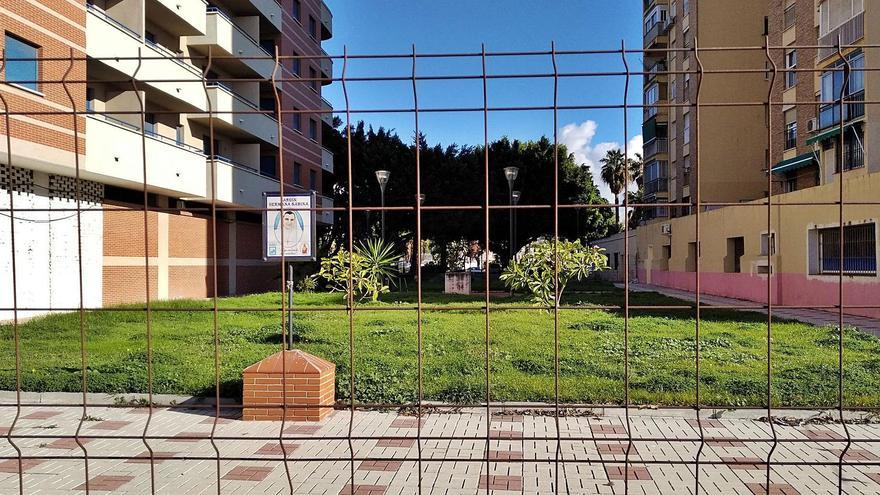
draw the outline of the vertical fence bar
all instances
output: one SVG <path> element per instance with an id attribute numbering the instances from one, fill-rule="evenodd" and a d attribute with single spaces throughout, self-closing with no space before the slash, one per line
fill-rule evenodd
<path id="1" fill-rule="evenodd" d="M 838 320 L 839 344 L 838 406 L 839 418 L 846 436 L 846 444 L 838 459 L 838 493 L 843 495 L 844 471 L 844 460 L 852 444 L 852 440 L 844 416 L 844 337 L 845 333 L 844 322 L 844 274 L 845 266 L 844 187 L 844 174 L 846 170 L 844 159 L 846 155 L 844 151 L 846 126 L 845 117 L 845 105 L 851 77 L 852 66 L 848 58 L 843 55 L 840 36 L 838 34 L 837 53 L 843 65 L 843 81 L 839 101 L 840 123 L 839 145 L 837 152 L 839 173 L 838 177 L 839 189 L 838 209 L 839 219 L 839 231 L 838 256 L 839 260 L 838 277 Z"/>
<path id="2" fill-rule="evenodd" d="M 78 307 L 78 318 L 80 337 L 80 351 L 82 378 L 82 394 L 83 400 L 82 409 L 83 413 L 76 430 L 74 438 L 76 443 L 83 452 L 85 481 L 84 486 L 87 495 L 90 493 L 89 467 L 88 453 L 80 437 L 81 430 L 88 417 L 87 395 L 88 391 L 87 380 L 87 357 L 85 323 L 82 251 L 81 188 L 81 171 L 79 141 L 80 137 L 78 107 L 77 102 L 68 85 L 68 79 L 74 68 L 74 50 L 71 46 L 69 53 L 69 64 L 61 80 L 63 88 L 71 104 L 73 120 L 74 157 L 75 169 L 75 205 L 77 232 L 77 249 L 78 289 L 79 296 Z"/>
<path id="3" fill-rule="evenodd" d="M 770 426 L 773 442 L 767 456 L 765 476 L 766 487 L 768 494 L 771 486 L 771 459 L 777 447 L 778 440 L 772 413 L 772 335 L 773 303 L 773 279 L 775 272 L 772 258 L 775 244 L 775 238 L 772 226 L 773 175 L 772 171 L 773 151 L 773 103 L 772 98 L 779 68 L 770 51 L 770 41 L 768 33 L 765 37 L 765 55 L 772 70 L 768 93 L 767 106 L 768 147 L 767 174 L 767 264 L 768 268 L 767 283 L 767 419 Z"/>
<path id="4" fill-rule="evenodd" d="M 700 443 L 695 458 L 695 494 L 700 492 L 700 459 L 705 443 L 704 431 L 700 415 L 701 409 L 700 385 L 701 375 L 700 359 L 701 343 L 701 275 L 701 211 L 702 207 L 701 188 L 701 169 L 700 114 L 701 92 L 704 75 L 704 67 L 700 58 L 698 37 L 694 35 L 693 48 L 694 57 L 698 67 L 699 78 L 696 89 L 694 110 L 695 114 L 694 123 L 694 166 L 696 178 L 695 187 L 695 200 L 696 204 L 695 219 L 695 234 L 696 238 L 695 261 L 695 371 L 696 378 L 695 401 L 696 416 L 700 439 Z"/>
<path id="5" fill-rule="evenodd" d="M 629 249 L 629 187 L 631 180 L 629 155 L 628 120 L 628 98 L 631 73 L 627 57 L 625 40 L 621 40 L 621 46 L 620 53 L 626 74 L 623 98 L 623 121 L 624 167 L 625 186 L 623 191 L 624 201 L 624 224 L 623 228 L 624 252 L 624 336 L 624 407 L 626 425 L 627 445 L 624 457 L 624 494 L 629 493 L 629 465 L 632 446 L 632 430 L 630 412 L 629 377 L 629 267 L 628 263 Z"/>
<path id="6" fill-rule="evenodd" d="M 423 354 L 422 295 L 421 256 L 422 223 L 421 200 L 421 174 L 420 147 L 421 141 L 419 111 L 419 103 L 416 78 L 417 57 L 415 44 L 412 44 L 412 84 L 414 108 L 416 187 L 415 203 L 416 221 L 415 243 L 416 257 L 417 317 L 417 363 L 418 381 L 417 442 L 418 462 L 417 466 L 418 472 L 418 493 L 422 494 L 422 410 L 424 397 Z"/>
<path id="7" fill-rule="evenodd" d="M 144 206 L 143 213 L 144 244 L 145 288 L 145 322 L 147 353 L 148 394 L 148 416 L 143 430 L 141 439 L 148 451 L 150 466 L 151 493 L 155 494 L 155 466 L 154 451 L 147 441 L 146 437 L 151 423 L 153 412 L 153 386 L 152 350 L 151 301 L 150 292 L 151 288 L 150 279 L 149 221 L 148 223 L 149 209 L 147 151 L 145 126 L 146 122 L 145 104 L 137 83 L 137 77 L 143 64 L 142 50 L 138 46 L 138 54 L 137 65 L 131 76 L 130 83 L 138 103 L 140 124 L 140 133 L 143 182 L 142 181 Z"/>
<path id="8" fill-rule="evenodd" d="M 490 346 L 490 285 L 491 281 L 490 272 L 490 203 L 489 186 L 490 182 L 489 173 L 488 108 L 488 95 L 485 44 L 481 44 L 481 53 L 483 102 L 484 172 L 484 207 L 485 221 L 484 225 L 485 245 L 485 271 L 484 275 L 485 283 L 485 361 L 486 373 L 485 377 L 486 417 L 485 421 L 486 427 L 486 494 L 490 494 L 491 480 L 491 462 L 488 454 L 491 448 L 491 429 Z"/>
<path id="9" fill-rule="evenodd" d="M 557 58 L 555 40 L 551 44 L 551 55 L 553 71 L 553 126 L 554 144 L 553 197 L 552 201 L 553 215 L 554 276 L 554 306 L 553 310 L 554 326 L 554 421 L 556 436 L 556 444 L 554 460 L 554 493 L 560 493 L 560 475 L 561 435 L 559 417 L 560 360 L 559 321 L 560 292 L 559 287 L 559 251 L 558 247 L 559 239 L 559 154 L 558 131 L 558 88 L 559 84 Z"/>
<path id="10" fill-rule="evenodd" d="M 9 180 L 8 184 L 10 229 L 11 273 L 12 291 L 13 339 L 15 362 L 16 404 L 16 411 L 12 422 L 6 434 L 6 439 L 16 452 L 17 459 L 19 495 L 24 495 L 24 473 L 21 448 L 13 441 L 13 432 L 21 415 L 21 372 L 20 333 L 18 317 L 18 303 L 15 237 L 15 213 L 14 202 L 15 180 L 13 163 L 11 122 L 9 105 L 4 93 L 0 91 L 0 102 L 3 106 L 3 115 L 6 133 L 7 167 Z M 0 50 L 0 72 L 5 74 L 6 66 L 6 50 Z"/>

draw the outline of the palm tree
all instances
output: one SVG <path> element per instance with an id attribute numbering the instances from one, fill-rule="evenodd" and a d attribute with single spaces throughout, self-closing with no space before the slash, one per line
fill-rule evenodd
<path id="1" fill-rule="evenodd" d="M 619 194 L 627 189 L 627 169 L 630 165 L 623 152 L 619 149 L 612 149 L 607 152 L 605 157 L 599 161 L 603 164 L 600 175 L 602 180 L 608 184 L 609 188 L 615 199 L 615 205 L 619 204 Z M 616 224 L 620 224 L 619 206 L 615 206 L 615 218 Z"/>
<path id="2" fill-rule="evenodd" d="M 641 187 L 644 175 L 643 174 L 643 158 L 640 153 L 636 153 L 633 158 L 628 158 L 629 172 L 630 180 L 636 183 L 638 187 Z"/>

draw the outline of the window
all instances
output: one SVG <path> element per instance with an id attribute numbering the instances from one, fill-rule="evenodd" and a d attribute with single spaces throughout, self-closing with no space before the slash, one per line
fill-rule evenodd
<path id="1" fill-rule="evenodd" d="M 301 176 L 302 172 L 301 168 L 302 168 L 300 163 L 294 163 L 294 177 L 293 179 L 295 184 L 299 185 L 302 183 Z"/>
<path id="2" fill-rule="evenodd" d="M 659 86 L 656 84 L 654 84 L 645 91 L 644 104 L 645 102 L 645 117 L 648 118 L 652 117 L 656 115 L 658 110 L 656 106 L 655 106 L 659 100 Z"/>
<path id="3" fill-rule="evenodd" d="M 852 70 L 851 71 L 847 94 L 843 95 L 845 100 L 855 101 L 857 103 L 848 103 L 844 109 L 843 119 L 847 120 L 864 115 L 864 104 L 857 102 L 864 99 L 864 55 L 861 51 L 848 56 Z M 829 102 L 839 100 L 843 91 L 844 73 L 841 69 L 843 63 L 839 62 L 821 75 L 821 88 L 820 101 Z M 823 129 L 832 125 L 840 123 L 840 104 L 823 104 L 819 110 L 819 128 Z"/>
<path id="4" fill-rule="evenodd" d="M 776 254 L 775 233 L 768 234 L 762 234 L 761 239 L 760 254 L 764 256 Z"/>
<path id="5" fill-rule="evenodd" d="M 745 251 L 745 241 L 744 237 L 727 238 L 727 255 L 724 261 L 725 261 L 724 268 L 726 273 L 742 273 L 742 265 L 741 261 Z"/>
<path id="6" fill-rule="evenodd" d="M 313 16 L 309 16 L 309 34 L 313 39 L 317 39 L 317 22 Z"/>
<path id="7" fill-rule="evenodd" d="M 684 128 L 683 143 L 687 145 L 690 141 L 690 130 L 691 126 L 690 117 L 690 113 L 685 113 L 683 116 L 683 122 L 684 120 L 683 126 Z"/>
<path id="8" fill-rule="evenodd" d="M 298 113 L 293 113 L 293 126 L 295 131 L 302 133 L 302 114 Z M 294 107 L 294 111 L 297 112 L 300 110 L 298 108 Z"/>
<path id="9" fill-rule="evenodd" d="M 309 122 L 309 138 L 313 140 L 313 141 L 317 141 L 318 137 L 317 123 L 315 119 L 310 119 Z"/>
<path id="10" fill-rule="evenodd" d="M 682 169 L 685 180 L 686 182 L 691 170 L 691 163 L 690 156 L 685 156 L 682 161 Z"/>
<path id="11" fill-rule="evenodd" d="M 790 178 L 786 178 L 783 183 L 783 192 L 788 193 L 793 192 L 797 190 L 797 177 L 792 177 Z"/>
<path id="12" fill-rule="evenodd" d="M 786 150 L 798 147 L 797 146 L 797 122 L 793 121 L 786 124 L 785 133 L 785 148 Z"/>
<path id="13" fill-rule="evenodd" d="M 796 4 L 792 4 L 785 9 L 784 14 L 784 30 L 789 29 L 795 26 L 796 20 Z"/>
<path id="14" fill-rule="evenodd" d="M 674 1 L 671 3 L 669 17 L 671 19 L 675 19 L 677 15 L 677 3 L 678 2 Z"/>
<path id="15" fill-rule="evenodd" d="M 156 136 L 157 134 L 157 130 L 156 119 L 155 114 L 150 113 L 146 113 L 144 116 L 145 127 L 144 131 L 147 135 Z"/>
<path id="16" fill-rule="evenodd" d="M 660 29 L 665 25 L 667 17 L 667 13 L 665 5 L 655 7 L 645 18 L 645 34 L 647 34 L 658 25 L 661 26 Z"/>
<path id="17" fill-rule="evenodd" d="M 5 72 L 7 82 L 13 83 L 21 87 L 34 91 L 39 91 L 37 81 L 39 77 L 38 61 L 36 60 L 39 55 L 39 47 L 12 35 L 7 33 L 5 36 L 5 53 L 7 60 Z"/>
<path id="18" fill-rule="evenodd" d="M 318 189 L 317 188 L 317 174 L 315 170 L 311 169 L 309 171 L 309 189 L 314 190 Z"/>
<path id="19" fill-rule="evenodd" d="M 670 92 L 670 99 L 672 103 L 676 102 L 677 96 L 677 85 L 675 80 L 673 80 L 670 85 L 669 94 Z"/>
<path id="20" fill-rule="evenodd" d="M 309 83 L 312 90 L 317 92 L 319 84 L 317 71 L 313 68 L 309 67 L 309 78 L 311 79 L 310 83 Z"/>
<path id="21" fill-rule="evenodd" d="M 683 0 L 682 5 L 683 16 L 684 15 L 688 15 L 690 12 L 690 7 L 689 9 L 690 4 L 689 0 Z"/>
<path id="22" fill-rule="evenodd" d="M 876 275 L 876 228 L 874 223 L 859 225 L 847 226 L 843 227 L 843 260 L 841 264 L 840 255 L 840 228 L 836 227 L 819 230 L 819 269 L 821 274 L 839 274 L 842 264 L 844 274 L 853 275 Z"/>
<path id="23" fill-rule="evenodd" d="M 849 127 L 844 137 L 843 150 L 843 157 L 844 171 L 862 168 L 864 165 L 863 131 L 861 127 Z M 839 173 L 839 167 L 835 167 L 835 172 Z"/>
<path id="24" fill-rule="evenodd" d="M 175 140 L 178 145 L 180 146 L 184 145 L 185 140 L 184 127 L 183 125 L 178 125 L 176 128 Z"/>
<path id="25" fill-rule="evenodd" d="M 613 262 L 614 270 L 619 270 L 619 253 L 615 252 L 614 254 L 613 252 Z"/>
<path id="26" fill-rule="evenodd" d="M 791 50 L 786 52 L 785 59 L 786 74 L 785 81 L 785 85 L 786 89 L 793 87 L 797 84 L 797 72 L 793 72 L 797 67 L 797 54 L 796 50 Z"/>
<path id="27" fill-rule="evenodd" d="M 684 76 L 683 93 L 683 98 L 688 99 L 689 99 L 690 81 L 690 74 L 685 74 Z"/>
<path id="28" fill-rule="evenodd" d="M 292 15 L 297 21 L 301 22 L 302 11 L 302 7 L 301 0 L 293 0 Z"/>
<path id="29" fill-rule="evenodd" d="M 90 112 L 94 111 L 94 89 L 90 87 L 86 87 L 86 112 Z"/>
<path id="30" fill-rule="evenodd" d="M 854 17 L 864 12 L 864 0 L 826 0 L 821 3 L 819 8 L 820 14 L 820 37 L 828 34 L 847 22 Z"/>
<path id="31" fill-rule="evenodd" d="M 302 60 L 298 58 L 294 58 L 292 61 L 292 66 L 291 70 L 297 77 L 301 77 L 302 73 Z M 293 52 L 293 57 L 299 56 L 299 53 Z"/>
<path id="32" fill-rule="evenodd" d="M 272 177 L 277 177 L 277 164 L 275 155 L 260 155 L 260 171 L 261 175 Z"/>

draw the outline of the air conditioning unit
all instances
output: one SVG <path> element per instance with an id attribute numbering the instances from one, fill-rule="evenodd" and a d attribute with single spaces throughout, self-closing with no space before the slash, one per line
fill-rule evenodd
<path id="1" fill-rule="evenodd" d="M 672 228 L 670 223 L 665 223 L 661 225 L 661 233 L 665 235 L 671 235 L 672 233 Z"/>
<path id="2" fill-rule="evenodd" d="M 815 132 L 817 129 L 817 120 L 816 118 L 812 118 L 807 121 L 807 131 L 810 132 Z"/>

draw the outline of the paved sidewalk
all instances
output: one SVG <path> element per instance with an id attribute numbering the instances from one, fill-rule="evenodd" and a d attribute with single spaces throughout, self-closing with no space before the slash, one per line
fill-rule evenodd
<path id="1" fill-rule="evenodd" d="M 830 311 L 802 309 L 779 309 L 773 308 L 774 317 L 793 320 L 819 326 L 837 326 L 839 322 L 838 314 Z M 668 296 L 692 302 L 696 299 L 695 294 L 692 292 L 646 284 L 630 283 L 629 287 L 632 292 L 656 292 Z M 844 325 L 858 328 L 867 333 L 880 337 L 880 320 L 865 317 L 850 315 L 844 315 Z M 705 294 L 701 294 L 701 303 L 707 305 L 742 306 L 755 305 L 755 302 Z M 766 314 L 766 310 L 754 309 L 743 309 L 743 311 L 751 311 Z M 618 283 L 614 285 L 623 289 L 623 284 Z"/>
<path id="2" fill-rule="evenodd" d="M 694 461 L 700 459 L 700 494 L 764 494 L 765 462 L 772 446 L 773 432 L 768 424 L 757 420 L 761 413 L 726 412 L 711 418 L 706 410 L 699 424 L 693 411 L 663 410 L 632 410 L 629 429 L 622 409 L 596 410 L 597 416 L 560 417 L 558 431 L 554 417 L 534 416 L 523 410 L 498 411 L 489 417 L 483 409 L 430 414 L 422 418 L 421 442 L 416 440 L 418 420 L 392 412 L 359 411 L 353 416 L 351 444 L 347 439 L 351 417 L 349 411 L 337 411 L 324 424 L 286 423 L 283 435 L 289 462 L 285 463 L 279 439 L 281 422 L 246 422 L 222 417 L 217 423 L 212 443 L 213 410 L 155 408 L 145 441 L 139 438 L 147 426 L 148 413 L 143 409 L 90 407 L 80 432 L 81 448 L 74 438 L 82 413 L 82 408 L 44 405 L 23 408 L 11 438 L 24 457 L 24 493 L 54 494 L 85 493 L 85 450 L 88 454 L 89 489 L 94 493 L 129 493 L 216 494 L 218 477 L 222 494 L 349 494 L 380 495 L 417 493 L 420 477 L 424 494 L 518 493 L 553 494 L 557 475 L 561 494 L 624 494 L 624 475 L 629 477 L 629 494 L 695 493 Z M 771 493 L 790 494 L 838 493 L 838 463 L 846 443 L 846 433 L 840 424 L 811 424 L 804 426 L 774 426 L 778 442 L 772 456 Z M 848 424 L 848 432 L 853 441 L 844 459 L 844 493 L 877 494 L 880 490 L 880 424 Z M 19 493 L 18 454 L 5 438 L 0 443 L 0 493 Z M 15 416 L 15 406 L 0 407 L 0 429 L 6 434 Z M 628 430 L 634 439 L 625 470 Z M 152 483 L 148 446 L 152 449 L 155 487 Z M 557 434 L 561 440 L 556 473 Z M 816 463 L 809 466 L 792 465 L 805 461 Z M 350 485 L 354 466 L 354 490 Z M 699 428 L 705 440 L 701 447 Z"/>

